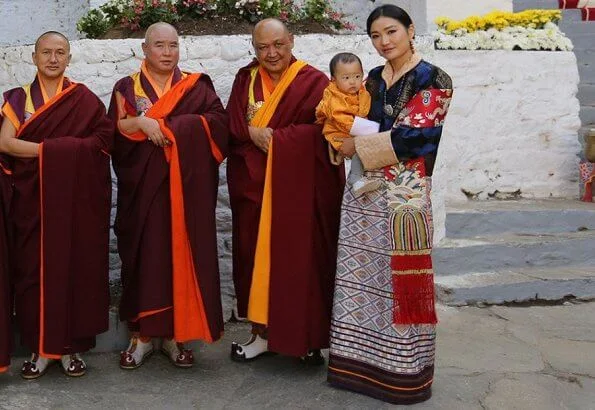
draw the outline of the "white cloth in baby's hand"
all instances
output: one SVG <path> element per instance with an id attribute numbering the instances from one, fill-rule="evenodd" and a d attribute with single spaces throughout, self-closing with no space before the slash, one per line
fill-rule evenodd
<path id="1" fill-rule="evenodd" d="M 355 136 L 363 136 L 378 133 L 380 125 L 378 122 L 372 121 L 361 117 L 355 116 L 353 125 L 350 131 L 350 135 Z"/>

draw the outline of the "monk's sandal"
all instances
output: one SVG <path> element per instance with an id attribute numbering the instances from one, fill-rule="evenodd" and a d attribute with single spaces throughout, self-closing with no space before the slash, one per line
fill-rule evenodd
<path id="1" fill-rule="evenodd" d="M 153 344 L 151 340 L 147 342 L 142 342 L 139 337 L 133 336 L 130 340 L 128 348 L 120 353 L 120 368 L 127 370 L 132 370 L 141 366 L 149 356 L 151 356 L 153 352 Z"/>
<path id="2" fill-rule="evenodd" d="M 193 353 L 191 349 L 185 349 L 183 343 L 178 343 L 172 339 L 164 339 L 162 345 L 161 351 L 170 361 L 174 366 L 181 368 L 189 368 L 193 366 L 194 360 Z"/>
<path id="3" fill-rule="evenodd" d="M 76 353 L 77 354 L 65 355 L 61 356 L 61 366 L 63 371 L 67 376 L 72 377 L 80 377 L 86 374 L 86 365 L 80 354 Z"/>
<path id="4" fill-rule="evenodd" d="M 25 379 L 30 380 L 36 379 L 44 375 L 47 371 L 49 367 L 54 361 L 54 360 L 48 358 L 40 357 L 37 353 L 33 353 L 29 361 L 25 361 L 22 367 L 21 372 L 21 377 Z"/>
<path id="5" fill-rule="evenodd" d="M 320 350 L 318 349 L 314 349 L 316 350 L 310 350 L 305 356 L 301 356 L 300 358 L 300 362 L 308 366 L 320 366 L 325 364 L 325 360 Z"/>
<path id="6" fill-rule="evenodd" d="M 257 334 L 253 334 L 248 342 L 243 344 L 239 344 L 235 342 L 232 342 L 231 351 L 231 359 L 240 362 L 244 362 L 254 360 L 260 356 L 268 352 L 268 341 Z"/>

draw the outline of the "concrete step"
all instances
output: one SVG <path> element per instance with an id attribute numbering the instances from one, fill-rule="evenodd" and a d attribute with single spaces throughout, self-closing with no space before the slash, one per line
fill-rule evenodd
<path id="1" fill-rule="evenodd" d="M 564 32 L 568 37 L 572 39 L 575 35 L 588 34 L 595 34 L 595 26 L 592 22 L 588 22 L 580 20 L 567 20 L 563 19 L 560 23 L 559 26 L 562 32 Z"/>
<path id="2" fill-rule="evenodd" d="M 574 49 L 578 51 L 579 50 L 593 50 L 595 47 L 593 39 L 593 33 L 589 32 L 590 33 L 580 33 L 569 37 L 574 45 Z M 594 21 L 586 24 L 590 24 L 595 25 Z"/>
<path id="3" fill-rule="evenodd" d="M 591 128 L 595 127 L 595 106 L 581 106 L 579 115 L 583 126 L 587 126 Z"/>
<path id="4" fill-rule="evenodd" d="M 582 105 L 590 106 L 595 106 L 595 84 L 582 84 L 579 88 L 578 94 L 577 96 Z"/>
<path id="5" fill-rule="evenodd" d="M 449 305 L 457 306 L 470 305 L 477 306 L 511 304 L 554 304 L 569 300 L 588 301 L 595 300 L 595 264 L 589 265 L 573 265 L 553 268 L 524 268 L 498 271 L 474 273 L 442 277 L 436 276 L 437 297 L 442 302 Z"/>
<path id="6" fill-rule="evenodd" d="M 510 233 L 463 239 L 445 239 L 433 250 L 433 257 L 435 273 L 439 276 L 457 275 L 466 273 L 496 271 L 529 267 L 557 267 L 578 264 L 587 264 L 595 266 L 595 231 L 585 231 L 583 232 L 543 234 L 520 234 Z"/>
<path id="7" fill-rule="evenodd" d="M 593 55 L 592 60 L 585 58 L 579 60 L 577 57 L 577 64 L 579 75 L 580 80 L 579 89 L 585 85 L 591 85 L 595 83 L 595 55 Z"/>
<path id="8" fill-rule="evenodd" d="M 562 12 L 562 22 L 580 22 L 587 23 L 582 20 L 582 14 L 581 10 L 577 9 L 564 9 Z"/>
<path id="9" fill-rule="evenodd" d="M 517 12 L 529 9 L 558 9 L 559 5 L 557 0 L 515 0 L 513 3 L 513 11 Z"/>
<path id="10" fill-rule="evenodd" d="M 471 201 L 450 206 L 447 211 L 446 224 L 446 237 L 451 239 L 462 238 L 472 238 L 477 236 L 494 235 L 504 233 L 520 233 L 543 234 L 569 232 L 575 232 L 579 229 L 595 230 L 595 204 L 582 202 L 577 200 L 520 200 L 518 201 Z"/>

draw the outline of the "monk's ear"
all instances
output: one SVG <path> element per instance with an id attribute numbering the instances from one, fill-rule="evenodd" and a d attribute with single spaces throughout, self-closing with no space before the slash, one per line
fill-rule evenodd
<path id="1" fill-rule="evenodd" d="M 294 46 L 294 37 L 293 33 L 290 33 L 289 35 L 289 39 L 291 48 L 292 50 Z"/>
<path id="2" fill-rule="evenodd" d="M 70 64 L 72 56 L 72 54 L 70 54 L 68 55 L 67 66 Z"/>
<path id="3" fill-rule="evenodd" d="M 144 41 L 141 45 L 141 47 L 145 56 L 146 56 L 147 48 L 147 46 L 145 42 Z"/>
<path id="4" fill-rule="evenodd" d="M 37 60 L 36 62 L 37 58 L 36 53 L 37 52 L 33 51 L 31 57 L 32 55 L 32 61 L 34 65 L 37 65 Z"/>

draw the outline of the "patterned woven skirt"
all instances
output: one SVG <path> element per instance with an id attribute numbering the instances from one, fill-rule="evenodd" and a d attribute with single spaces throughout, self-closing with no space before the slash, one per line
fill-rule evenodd
<path id="1" fill-rule="evenodd" d="M 435 315 L 431 260 L 432 224 L 430 194 L 430 178 L 426 178 L 422 163 L 411 163 L 365 173 L 369 178 L 382 179 L 383 183 L 380 189 L 355 199 L 350 186 L 346 186 L 342 210 L 331 332 L 328 380 L 331 385 L 359 392 L 391 403 L 402 404 L 419 402 L 430 399 L 434 368 L 435 340 Z"/>

